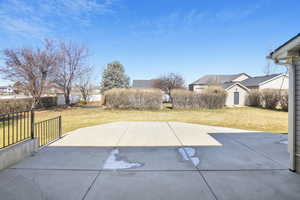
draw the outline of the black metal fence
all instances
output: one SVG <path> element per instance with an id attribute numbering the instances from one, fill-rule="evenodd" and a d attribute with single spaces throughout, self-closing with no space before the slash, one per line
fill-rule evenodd
<path id="1" fill-rule="evenodd" d="M 59 116 L 54 118 L 42 121 L 35 123 L 35 137 L 39 138 L 39 146 L 43 146 L 61 137 L 62 133 L 61 120 L 61 116 Z"/>
<path id="2" fill-rule="evenodd" d="M 34 123 L 34 111 L 25 111 L 21 112 L 14 112 L 0 115 L 0 148 L 3 148 L 8 146 L 19 142 L 34 137 L 34 133 L 33 129 Z"/>
<path id="3" fill-rule="evenodd" d="M 0 149 L 17 143 L 29 139 L 38 138 L 39 142 L 39 146 L 45 145 L 56 139 L 60 138 L 62 134 L 61 120 L 61 116 L 50 119 L 44 121 L 36 122 L 35 124 L 35 112 L 32 110 L 28 111 L 7 113 L 5 114 L 0 114 Z"/>

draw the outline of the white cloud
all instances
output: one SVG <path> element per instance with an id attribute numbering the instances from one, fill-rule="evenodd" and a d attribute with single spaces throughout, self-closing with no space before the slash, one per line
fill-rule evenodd
<path id="1" fill-rule="evenodd" d="M 132 25 L 132 27 L 133 33 L 137 35 L 141 34 L 164 35 L 168 35 L 169 33 L 176 32 L 184 30 L 185 31 L 192 31 L 199 28 L 199 26 L 206 18 L 207 13 L 198 11 L 196 10 L 190 10 L 192 11 L 184 12 L 180 12 L 176 11 L 172 12 L 167 15 L 157 17 L 150 19 L 145 19 L 140 21 L 134 25 Z"/>
<path id="2" fill-rule="evenodd" d="M 148 34 L 160 36 L 167 35 L 171 33 L 176 33 L 180 31 L 191 31 L 191 32 L 203 29 L 205 25 L 211 24 L 212 25 L 217 26 L 221 24 L 235 22 L 243 20 L 255 14 L 264 5 L 267 0 L 261 0 L 259 3 L 246 6 L 242 8 L 225 8 L 217 11 L 199 10 L 195 9 L 187 11 L 175 11 L 165 15 L 151 18 L 143 19 L 140 20 L 132 26 L 131 25 L 132 31 L 135 35 L 143 35 Z"/>
<path id="3" fill-rule="evenodd" d="M 31 1 L 15 0 L 4 0 L 0 2 L 0 31 L 10 34 L 17 34 L 18 36 L 29 37 L 36 37 L 40 38 L 54 33 L 58 29 L 63 29 L 74 26 L 87 26 L 91 25 L 93 17 L 103 15 L 114 14 L 114 0 L 102 0 L 101 2 L 96 0 L 58 0 L 54 1 L 46 0 L 35 0 Z"/>

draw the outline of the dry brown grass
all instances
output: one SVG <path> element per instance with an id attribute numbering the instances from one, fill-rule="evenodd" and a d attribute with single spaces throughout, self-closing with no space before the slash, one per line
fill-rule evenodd
<path id="1" fill-rule="evenodd" d="M 73 108 L 42 111 L 36 112 L 37 120 L 41 120 L 53 117 L 58 115 L 62 115 L 63 123 L 63 132 L 65 133 L 79 128 L 84 127 L 107 123 L 121 121 L 175 121 L 193 123 L 198 124 L 218 126 L 251 130 L 263 131 L 277 133 L 287 133 L 288 123 L 288 112 L 268 110 L 258 108 L 246 107 L 241 108 L 229 108 L 213 110 L 173 110 L 165 108 L 165 109 L 156 111 L 140 110 L 104 110 L 100 108 Z"/>

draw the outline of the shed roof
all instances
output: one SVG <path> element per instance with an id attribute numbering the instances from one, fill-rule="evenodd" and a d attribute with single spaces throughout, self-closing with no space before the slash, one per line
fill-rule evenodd
<path id="1" fill-rule="evenodd" d="M 150 80 L 133 80 L 133 82 L 132 87 L 135 88 L 154 88 L 154 81 L 156 81 L 152 79 Z"/>
<path id="2" fill-rule="evenodd" d="M 260 86 L 258 85 L 264 82 L 272 79 L 276 77 L 277 76 L 282 75 L 280 74 L 272 74 L 270 75 L 262 76 L 258 76 L 247 79 L 241 82 L 241 84 L 247 87 L 251 87 Z"/>
<path id="3" fill-rule="evenodd" d="M 240 83 L 238 82 L 226 82 L 222 84 L 222 85 L 225 90 L 228 89 L 229 89 L 235 85 L 237 85 L 244 89 L 248 91 L 249 89 Z"/>
<path id="4" fill-rule="evenodd" d="M 248 76 L 247 74 L 243 73 L 238 73 L 240 74 L 223 75 L 206 75 L 202 77 L 196 81 L 190 84 L 193 85 L 199 85 L 216 84 L 222 84 L 226 82 L 230 82 L 242 75 L 244 74 Z"/>

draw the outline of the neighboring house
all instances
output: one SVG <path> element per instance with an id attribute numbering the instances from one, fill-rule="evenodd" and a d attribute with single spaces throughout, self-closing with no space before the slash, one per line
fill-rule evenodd
<path id="1" fill-rule="evenodd" d="M 276 74 L 261 76 L 252 77 L 244 73 L 228 75 L 207 75 L 202 77 L 196 81 L 189 85 L 189 90 L 197 92 L 202 92 L 203 90 L 211 85 L 218 85 L 222 86 L 227 91 L 228 95 L 226 102 L 226 106 L 244 106 L 246 102 L 245 102 L 248 92 L 252 89 L 256 89 L 260 90 L 265 89 L 288 89 L 289 85 L 289 80 L 287 75 L 281 74 Z"/>
<path id="2" fill-rule="evenodd" d="M 242 81 L 251 78 L 250 76 L 244 73 L 239 73 L 241 74 L 223 75 L 207 75 L 202 77 L 196 81 L 189 85 L 189 90 L 197 92 L 201 92 L 205 89 L 211 85 L 219 85 L 223 87 L 227 92 L 228 96 L 227 95 L 226 106 L 244 106 L 246 97 L 249 91 L 246 87 L 239 83 Z"/>
<path id="3" fill-rule="evenodd" d="M 203 91 L 204 89 L 211 85 L 219 85 L 223 84 L 227 82 L 239 82 L 244 80 L 250 78 L 250 76 L 244 73 L 239 73 L 241 74 L 223 75 L 207 75 L 202 77 L 189 85 L 189 89 L 192 91 L 199 92 Z"/>
<path id="4" fill-rule="evenodd" d="M 273 75 L 259 76 L 250 78 L 240 82 L 240 83 L 250 89 L 259 89 L 257 90 L 266 89 L 285 89 L 287 90 L 289 86 L 289 80 L 287 75 L 281 74 L 271 74 Z"/>
<path id="5" fill-rule="evenodd" d="M 154 87 L 155 79 L 151 79 L 149 80 L 133 80 L 132 87 L 132 88 L 139 89 L 147 89 L 156 88 Z M 170 102 L 170 98 L 171 99 L 169 95 L 164 92 L 163 93 L 163 102 Z"/>
<path id="6" fill-rule="evenodd" d="M 14 93 L 14 91 L 12 87 L 10 86 L 0 86 L 0 94 L 10 94 Z"/>
<path id="7" fill-rule="evenodd" d="M 153 79 L 149 80 L 133 80 L 132 87 L 133 88 L 145 89 L 154 88 L 154 84 L 155 80 Z"/>

